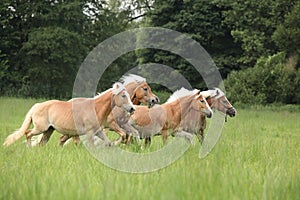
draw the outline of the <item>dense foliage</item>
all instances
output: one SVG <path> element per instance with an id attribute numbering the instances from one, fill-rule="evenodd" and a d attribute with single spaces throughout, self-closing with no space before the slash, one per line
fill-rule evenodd
<path id="1" fill-rule="evenodd" d="M 148 26 L 163 27 L 178 31 L 186 34 L 201 44 L 212 57 L 226 82 L 225 86 L 232 102 L 253 103 L 299 103 L 300 99 L 299 83 L 300 33 L 299 24 L 300 0 L 292 0 L 237 1 L 229 0 L 149 0 L 145 1 L 137 0 L 124 1 L 118 0 L 103 0 L 65 1 L 59 0 L 33 1 L 2 0 L 0 4 L 0 91 L 1 95 L 56 98 L 71 98 L 73 84 L 79 66 L 90 51 L 103 40 L 115 34 L 135 27 Z M 160 50 L 146 49 L 129 53 L 116 60 L 104 73 L 104 77 L 99 84 L 99 90 L 106 89 L 124 73 L 133 67 L 147 63 L 160 63 L 174 68 L 188 79 L 193 87 L 205 88 L 205 84 L 190 64 L 177 55 Z M 155 89 L 164 89 L 157 85 Z"/>
<path id="2" fill-rule="evenodd" d="M 262 104 L 279 102 L 294 103 L 300 103 L 299 98 L 300 91 L 298 86 L 300 85 L 299 78 L 299 69 L 298 72 L 298 78 L 296 78 L 294 71 L 290 71 L 286 66 L 285 59 L 285 54 L 281 53 L 268 57 L 261 57 L 253 68 L 248 68 L 244 70 L 231 72 L 226 81 L 227 88 L 231 88 L 228 91 L 228 96 L 232 101 L 237 102 L 252 104 Z"/>

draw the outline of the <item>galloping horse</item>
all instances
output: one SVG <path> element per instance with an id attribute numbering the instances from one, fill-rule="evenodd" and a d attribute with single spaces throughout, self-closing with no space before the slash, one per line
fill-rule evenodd
<path id="1" fill-rule="evenodd" d="M 136 75 L 130 74 L 131 75 L 121 77 L 121 80 L 126 88 L 131 97 L 131 101 L 132 101 L 134 105 L 139 105 L 142 103 L 147 104 L 151 107 L 159 102 L 159 98 L 153 94 L 151 89 L 149 85 L 147 84 L 146 79 Z M 107 120 L 106 127 L 107 127 L 116 132 L 123 138 L 123 141 L 130 141 L 132 135 L 137 136 L 138 140 L 139 139 L 137 130 L 129 123 L 130 115 L 121 109 L 116 108 L 112 110 L 112 111 Z"/>
<path id="2" fill-rule="evenodd" d="M 122 82 L 129 94 L 131 101 L 136 105 L 140 105 L 141 103 L 148 104 L 151 106 L 159 102 L 159 98 L 153 93 L 150 87 L 147 83 L 145 78 L 132 74 L 124 75 L 121 79 Z M 103 125 L 105 128 L 109 128 L 114 131 L 118 133 L 125 142 L 126 135 L 133 135 L 137 136 L 137 131 L 127 123 L 130 117 L 127 112 L 122 109 L 118 109 L 118 107 L 116 107 L 111 110 L 115 111 L 109 114 Z M 35 141 L 35 145 L 42 142 L 39 141 L 46 141 L 50 139 L 46 135 L 42 135 Z M 60 145 L 63 145 L 72 135 L 63 135 L 60 139 Z M 72 136 L 72 137 L 77 145 L 80 141 L 79 136 Z M 76 101 L 84 100 L 86 98 L 75 98 Z M 70 102 L 74 101 L 74 99 L 71 99 Z M 121 120 L 122 117 L 122 122 Z"/>
<path id="3" fill-rule="evenodd" d="M 215 109 L 225 114 L 225 121 L 227 121 L 227 115 L 231 116 L 229 117 L 234 117 L 236 114 L 236 110 L 231 104 L 226 97 L 224 93 L 218 88 L 216 88 L 212 90 L 202 91 L 199 93 L 201 94 L 205 97 L 209 105 L 212 109 Z M 196 134 L 201 144 L 203 142 L 204 138 L 204 130 L 206 127 L 206 117 L 202 115 L 201 117 L 200 115 L 200 124 L 195 128 L 199 131 L 196 131 Z"/>
<path id="4" fill-rule="evenodd" d="M 20 129 L 19 129 L 7 137 L 3 145 L 7 147 L 19 139 L 24 135 L 26 136 L 28 146 L 31 146 L 31 137 L 34 135 L 44 134 L 48 140 L 54 130 L 56 130 L 65 135 L 70 135 L 70 136 L 87 134 L 88 138 L 92 139 L 94 135 L 98 134 L 105 142 L 108 146 L 110 142 L 106 135 L 102 131 L 101 126 L 111 111 L 114 106 L 120 107 L 128 112 L 134 112 L 134 108 L 125 87 L 120 83 L 115 83 L 112 89 L 107 90 L 104 92 L 93 98 L 87 98 L 83 100 L 68 102 L 55 100 L 51 100 L 41 103 L 35 104 L 28 112 Z M 76 109 L 76 117 L 73 112 L 74 108 L 75 108 L 73 104 L 77 104 Z M 34 125 L 34 129 L 29 130 L 31 123 Z M 48 142 L 43 140 L 40 142 Z"/>
<path id="5" fill-rule="evenodd" d="M 145 106 L 135 106 L 136 110 L 132 116 L 130 121 L 133 126 L 138 130 L 141 138 L 148 138 L 161 132 L 163 138 L 163 142 L 165 143 L 170 132 L 171 134 L 180 131 L 182 122 L 188 119 L 189 113 L 193 110 L 204 115 L 208 117 L 212 117 L 212 111 L 205 99 L 202 95 L 196 94 L 192 91 L 187 90 L 183 88 L 173 93 L 173 94 L 166 103 L 149 108 Z"/>

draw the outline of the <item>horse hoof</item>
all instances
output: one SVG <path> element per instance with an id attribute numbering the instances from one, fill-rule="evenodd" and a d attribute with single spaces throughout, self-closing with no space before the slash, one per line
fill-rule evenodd
<path id="1" fill-rule="evenodd" d="M 106 142 L 105 145 L 105 147 L 109 147 L 113 145 L 112 144 L 111 142 Z"/>

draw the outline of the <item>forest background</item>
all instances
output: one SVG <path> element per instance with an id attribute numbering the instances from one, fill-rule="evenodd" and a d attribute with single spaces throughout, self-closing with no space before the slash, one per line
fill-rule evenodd
<path id="1" fill-rule="evenodd" d="M 232 0 L 103 0 L 46 0 L 31 1 L 27 0 L 1 0 L 0 5 L 0 96 L 8 96 L 42 98 L 53 98 L 68 99 L 72 97 L 72 91 L 77 72 L 84 59 L 93 48 L 106 39 L 120 32 L 139 27 L 162 27 L 178 31 L 187 35 L 201 44 L 212 57 L 224 80 L 228 98 L 234 103 L 251 104 L 268 104 L 272 103 L 293 104 L 300 104 L 300 14 L 300 0 L 265 0 L 261 1 L 247 0 L 240 1 Z M 125 73 L 133 67 L 152 62 L 170 66 L 185 76 L 194 88 L 205 89 L 205 85 L 200 75 L 196 75 L 193 67 L 183 59 L 176 55 L 165 51 L 150 49 L 143 49 L 128 53 L 115 60 L 105 72 L 102 81 L 99 85 L 99 91 L 107 89 Z M 167 90 L 163 86 L 154 85 L 156 91 Z"/>

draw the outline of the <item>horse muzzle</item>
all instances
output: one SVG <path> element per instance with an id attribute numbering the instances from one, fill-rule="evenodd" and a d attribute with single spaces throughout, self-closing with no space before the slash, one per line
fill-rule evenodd
<path id="1" fill-rule="evenodd" d="M 213 114 L 211 110 L 209 109 L 204 109 L 202 110 L 205 115 L 207 118 L 211 118 Z"/>
<path id="2" fill-rule="evenodd" d="M 226 114 L 230 116 L 230 117 L 234 117 L 236 115 L 236 111 L 234 107 L 229 108 L 226 112 Z"/>
<path id="3" fill-rule="evenodd" d="M 132 106 L 129 110 L 129 113 L 132 114 L 133 114 L 135 110 Z"/>
<path id="4" fill-rule="evenodd" d="M 149 99 L 149 108 L 153 107 L 154 105 L 160 102 L 159 98 L 156 96 Z"/>
<path id="5" fill-rule="evenodd" d="M 209 112 L 207 115 L 208 118 L 211 118 L 212 116 L 212 112 Z"/>

